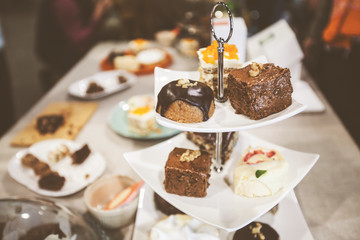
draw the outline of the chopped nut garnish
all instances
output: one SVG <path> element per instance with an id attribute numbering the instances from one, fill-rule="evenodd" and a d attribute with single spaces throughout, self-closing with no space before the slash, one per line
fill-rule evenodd
<path id="1" fill-rule="evenodd" d="M 201 155 L 201 151 L 199 150 L 194 150 L 192 151 L 188 149 L 188 150 L 181 155 L 180 160 L 181 162 L 185 161 L 188 162 L 192 161 Z"/>
<path id="2" fill-rule="evenodd" d="M 259 237 L 261 240 L 265 240 L 265 237 L 261 231 L 262 225 L 260 223 L 256 223 L 256 226 L 252 228 L 252 234 L 256 235 L 254 236 L 259 235 Z"/>
<path id="3" fill-rule="evenodd" d="M 197 86 L 198 82 L 191 83 L 189 79 L 179 79 L 176 85 L 177 86 L 181 86 L 183 88 L 189 88 L 187 87 Z"/>
<path id="4" fill-rule="evenodd" d="M 249 75 L 252 77 L 258 76 L 260 73 L 263 67 L 263 64 L 261 63 L 252 62 L 251 67 L 251 69 L 249 71 Z"/>

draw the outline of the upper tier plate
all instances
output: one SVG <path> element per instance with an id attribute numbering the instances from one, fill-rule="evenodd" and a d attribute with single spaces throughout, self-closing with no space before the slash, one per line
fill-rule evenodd
<path id="1" fill-rule="evenodd" d="M 196 123 L 179 123 L 163 117 L 157 113 L 156 116 L 158 123 L 164 126 L 184 131 L 203 132 L 227 132 L 255 128 L 275 123 L 288 118 L 297 114 L 304 110 L 306 106 L 292 99 L 292 103 L 289 107 L 278 113 L 273 114 L 260 120 L 252 120 L 246 116 L 241 114 L 236 114 L 229 101 L 222 103 L 216 103 L 214 115 L 206 122 Z M 169 82 L 182 78 L 187 78 L 193 80 L 199 80 L 200 75 L 198 71 L 176 71 L 160 68 L 155 68 L 155 102 L 157 102 L 157 96 L 162 87 Z"/>
<path id="2" fill-rule="evenodd" d="M 278 203 L 300 182 L 313 166 L 319 157 L 318 154 L 299 152 L 276 145 L 258 138 L 245 132 L 239 132 L 239 138 L 230 158 L 224 166 L 223 172 L 218 174 L 212 170 L 209 181 L 210 185 L 207 190 L 207 196 L 203 198 L 187 197 L 167 193 L 164 188 L 164 183 L 165 173 L 164 168 L 169 154 L 175 147 L 179 147 L 193 149 L 199 149 L 193 143 L 186 139 L 185 134 L 181 134 L 161 143 L 145 149 L 123 154 L 129 164 L 142 179 L 156 192 L 167 201 L 185 213 L 213 226 L 229 231 L 234 231 L 244 226 L 265 213 Z M 232 182 L 233 170 L 240 159 L 242 154 L 250 146 L 260 146 L 279 151 L 282 155 L 289 163 L 289 169 L 286 183 L 280 191 L 269 197 L 249 198 L 239 196 L 234 193 L 232 187 Z"/>

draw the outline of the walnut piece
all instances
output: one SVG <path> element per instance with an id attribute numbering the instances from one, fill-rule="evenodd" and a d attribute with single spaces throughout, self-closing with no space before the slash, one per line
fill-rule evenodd
<path id="1" fill-rule="evenodd" d="M 261 240 L 265 240 L 265 237 L 261 231 L 262 226 L 261 224 L 257 222 L 255 227 L 252 228 L 252 234 L 256 235 L 254 236 L 259 235 L 259 237 Z"/>
<path id="2" fill-rule="evenodd" d="M 185 151 L 181 156 L 179 160 L 182 162 L 186 161 L 187 162 L 188 162 L 192 161 L 201 155 L 201 154 L 200 150 L 189 150 L 189 149 Z"/>
<path id="3" fill-rule="evenodd" d="M 181 86 L 182 88 L 186 88 L 190 87 L 197 86 L 197 82 L 191 83 L 189 79 L 179 79 L 176 85 L 177 86 Z"/>
<path id="4" fill-rule="evenodd" d="M 263 64 L 261 63 L 252 62 L 251 67 L 250 71 L 249 69 L 249 74 L 251 77 L 255 77 L 259 75 L 263 67 Z"/>

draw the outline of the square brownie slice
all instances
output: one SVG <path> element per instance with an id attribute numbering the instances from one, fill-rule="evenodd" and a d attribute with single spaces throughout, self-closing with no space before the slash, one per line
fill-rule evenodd
<path id="1" fill-rule="evenodd" d="M 273 64 L 263 64 L 253 63 L 241 69 L 231 71 L 229 78 L 228 87 L 229 92 L 228 97 L 232 106 L 235 110 L 236 114 L 243 114 L 247 116 L 251 119 L 258 120 L 283 110 L 292 104 L 292 95 L 293 89 L 290 80 L 290 72 L 288 68 L 283 68 L 276 66 Z"/>
<path id="2" fill-rule="evenodd" d="M 208 153 L 198 150 L 193 150 L 181 148 L 174 148 L 172 152 L 170 153 L 167 161 L 165 167 L 165 182 L 164 180 L 165 190 L 170 193 L 176 194 L 181 196 L 200 197 L 206 197 L 206 191 L 209 185 L 208 181 L 210 177 L 211 157 Z"/>

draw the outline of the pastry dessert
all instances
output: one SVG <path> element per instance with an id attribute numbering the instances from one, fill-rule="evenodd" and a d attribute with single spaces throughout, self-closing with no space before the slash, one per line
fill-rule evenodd
<path id="1" fill-rule="evenodd" d="M 65 178 L 59 175 L 59 173 L 54 171 L 50 171 L 45 174 L 40 176 L 40 178 L 38 182 L 39 187 L 43 189 L 52 191 L 56 191 L 60 190 L 63 186 L 65 182 Z"/>
<path id="2" fill-rule="evenodd" d="M 216 133 L 202 133 L 190 132 L 186 132 L 186 136 L 187 138 L 198 146 L 199 146 L 200 150 L 208 152 L 214 159 L 215 157 L 216 137 Z M 222 145 L 221 156 L 222 164 L 223 164 L 229 159 L 238 138 L 238 132 L 223 132 L 222 135 Z"/>
<path id="3" fill-rule="evenodd" d="M 40 134 L 54 133 L 60 126 L 64 125 L 64 116 L 62 115 L 58 115 L 55 114 L 51 115 L 46 115 L 38 117 L 37 120 L 36 127 Z"/>
<path id="4" fill-rule="evenodd" d="M 136 38 L 138 39 L 131 40 L 128 45 L 130 50 L 136 53 L 146 49 L 150 47 L 151 45 L 150 41 L 145 39 L 140 38 Z"/>
<path id="5" fill-rule="evenodd" d="M 179 32 L 178 28 L 173 30 L 166 30 L 160 31 L 155 34 L 155 38 L 158 43 L 163 46 L 171 46 L 175 40 Z"/>
<path id="6" fill-rule="evenodd" d="M 69 155 L 70 151 L 68 147 L 64 144 L 61 144 L 55 149 L 51 151 L 49 151 L 48 156 L 49 163 L 50 162 L 54 162 L 52 163 L 58 162 L 63 159 L 68 155 Z"/>
<path id="7" fill-rule="evenodd" d="M 33 170 L 35 174 L 36 175 L 40 177 L 38 181 L 38 186 L 43 189 L 52 191 L 56 191 L 60 190 L 63 186 L 65 182 L 65 178 L 59 175 L 58 172 L 52 171 L 49 165 L 46 163 L 40 160 L 33 155 L 31 154 L 26 154 L 21 160 L 22 165 L 29 168 L 33 169 Z"/>
<path id="8" fill-rule="evenodd" d="M 95 82 L 90 82 L 86 91 L 86 94 L 89 94 L 96 93 L 104 91 L 104 88 L 100 85 Z"/>
<path id="9" fill-rule="evenodd" d="M 113 60 L 113 65 L 115 69 L 122 69 L 127 71 L 134 72 L 138 71 L 140 68 L 140 64 L 137 59 L 135 55 L 124 55 L 122 56 L 116 56 Z"/>
<path id="10" fill-rule="evenodd" d="M 127 103 L 128 103 L 129 109 L 127 112 L 129 130 L 134 133 L 141 135 L 146 135 L 152 133 L 158 129 L 157 124 L 155 118 L 155 113 L 154 100 L 152 96 L 144 95 L 137 95 L 139 96 L 134 96 L 129 99 Z"/>
<path id="11" fill-rule="evenodd" d="M 197 52 L 200 64 L 199 70 L 200 74 L 200 81 L 203 82 L 213 89 L 213 91 L 216 92 L 217 86 L 218 70 L 217 72 L 218 66 L 218 60 L 217 41 L 214 40 L 212 44 L 208 47 L 199 49 Z M 224 58 L 223 62 L 224 70 L 224 85 L 225 93 L 227 92 L 228 78 L 229 72 L 234 69 L 238 69 L 242 67 L 242 63 L 239 59 L 238 50 L 236 45 L 229 44 L 225 44 L 224 49 Z"/>
<path id="12" fill-rule="evenodd" d="M 256 197 L 271 196 L 280 190 L 286 182 L 288 170 L 288 162 L 283 158 L 279 152 L 272 150 L 260 147 L 253 148 L 249 147 L 242 156 L 242 157 L 238 164 L 234 170 L 234 192 L 240 196 L 251 197 Z"/>
<path id="13" fill-rule="evenodd" d="M 167 215 L 180 214 L 184 213 L 169 203 L 159 195 L 158 194 L 154 192 L 154 200 L 156 208 L 162 212 L 163 213 Z"/>
<path id="14" fill-rule="evenodd" d="M 199 48 L 199 41 L 193 38 L 181 38 L 179 42 L 179 48 L 180 52 L 186 56 L 189 56 L 193 57 L 197 56 L 197 51 Z"/>
<path id="15" fill-rule="evenodd" d="M 187 79 L 179 79 L 179 80 L 170 82 L 161 89 L 158 95 L 156 110 L 160 115 L 171 120 L 183 123 L 193 123 L 207 121 L 213 114 L 215 110 L 214 97 L 213 90 L 203 83 Z"/>
<path id="16" fill-rule="evenodd" d="M 81 147 L 81 148 L 70 155 L 72 159 L 72 164 L 80 164 L 84 162 L 89 155 L 90 155 L 91 151 L 88 145 L 86 144 Z"/>
<path id="17" fill-rule="evenodd" d="M 22 157 L 21 162 L 23 166 L 33 169 L 35 175 L 40 176 L 47 173 L 47 172 L 51 171 L 50 168 L 50 166 L 46 163 L 41 161 L 36 157 L 33 155 L 29 153 Z"/>
<path id="18" fill-rule="evenodd" d="M 283 68 L 276 66 L 273 64 L 265 64 L 253 63 L 241 69 L 231 71 L 228 81 L 228 97 L 232 106 L 237 114 L 243 114 L 247 116 L 251 119 L 258 120 L 283 110 L 292 104 L 292 95 L 293 89 L 290 80 L 290 72 L 288 68 Z"/>
<path id="19" fill-rule="evenodd" d="M 265 223 L 259 222 L 252 222 L 246 226 L 236 231 L 234 235 L 233 240 L 262 240 L 278 240 L 280 239 L 279 235 L 272 227 Z"/>
<path id="20" fill-rule="evenodd" d="M 151 240 L 187 239 L 206 240 L 220 240 L 219 232 L 216 228 L 203 223 L 198 220 L 191 217 L 187 215 L 181 214 L 171 215 L 161 220 L 152 227 L 150 231 L 149 238 Z"/>
<path id="21" fill-rule="evenodd" d="M 169 193 L 177 194 L 181 196 L 198 197 L 204 197 L 207 195 L 206 191 L 209 185 L 208 181 L 210 177 L 211 158 L 208 153 L 197 150 L 193 150 L 181 148 L 174 148 L 172 152 L 170 153 L 167 161 L 165 167 L 165 182 L 164 180 L 165 190 Z"/>

